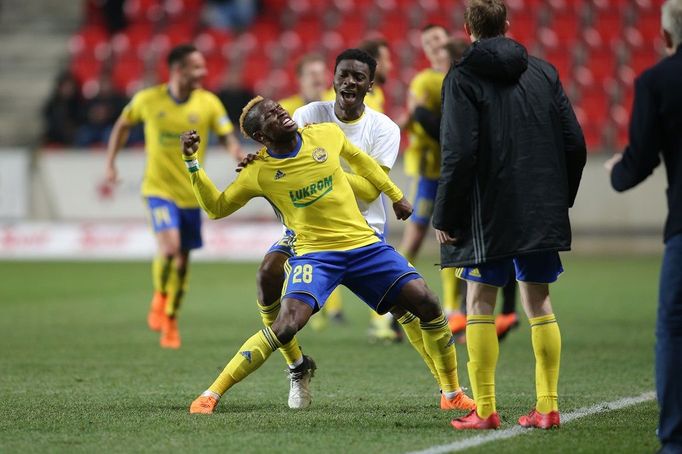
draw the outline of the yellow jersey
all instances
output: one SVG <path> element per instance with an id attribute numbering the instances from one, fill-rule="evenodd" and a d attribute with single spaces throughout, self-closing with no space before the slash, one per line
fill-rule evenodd
<path id="1" fill-rule="evenodd" d="M 384 93 L 381 87 L 375 85 L 372 90 L 367 93 L 365 97 L 364 104 L 377 112 L 384 113 L 384 108 L 385 100 Z M 322 101 L 335 101 L 336 95 L 333 86 L 324 93 Z"/>
<path id="2" fill-rule="evenodd" d="M 264 197 L 271 203 L 283 224 L 294 233 L 293 249 L 297 255 L 313 252 L 350 250 L 380 241 L 359 210 L 353 191 L 341 164 L 340 158 L 345 159 L 355 173 L 355 177 L 364 177 L 379 190 L 386 193 L 393 202 L 402 199 L 403 195 L 377 163 L 363 151 L 351 144 L 338 126 L 330 122 L 306 126 L 298 131 L 299 145 L 288 155 L 273 154 L 264 148 L 259 151 L 258 158 L 241 171 L 235 181 L 221 193 L 217 190 L 204 171 L 200 169 L 191 173 L 191 181 L 200 204 L 212 219 L 225 217 L 237 210 L 254 197 Z"/>
<path id="3" fill-rule="evenodd" d="M 290 114 L 291 117 L 295 111 L 306 104 L 305 100 L 298 94 L 286 98 L 277 102 Z"/>
<path id="4" fill-rule="evenodd" d="M 129 124 L 144 122 L 145 146 L 147 156 L 141 194 L 146 197 L 152 196 L 171 200 L 182 208 L 193 208 L 199 206 L 192 189 L 182 157 L 177 154 L 181 146 L 179 136 L 183 132 L 194 128 L 204 138 L 199 147 L 199 160 L 202 160 L 207 145 L 210 129 L 220 136 L 230 134 L 234 129 L 220 100 L 211 92 L 201 89 L 193 90 L 186 101 L 178 102 L 172 97 L 166 84 L 162 84 L 139 91 L 124 109 L 122 115 Z"/>
<path id="5" fill-rule="evenodd" d="M 408 125 L 409 137 L 409 145 L 405 151 L 404 160 L 406 174 L 413 176 L 423 176 L 430 179 L 437 179 L 440 175 L 440 144 L 427 134 L 420 124 L 412 122 Z M 409 87 L 409 92 L 429 110 L 439 115 L 441 111 L 441 90 L 445 74 L 430 68 L 418 73 L 413 79 Z"/>

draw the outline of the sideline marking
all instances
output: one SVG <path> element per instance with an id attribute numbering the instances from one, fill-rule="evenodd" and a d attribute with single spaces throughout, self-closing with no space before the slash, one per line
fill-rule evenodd
<path id="1" fill-rule="evenodd" d="M 511 438 L 519 435 L 532 433 L 534 429 L 525 429 L 518 425 L 511 428 L 499 431 L 491 431 L 485 434 L 472 437 L 445 445 L 434 446 L 420 451 L 414 451 L 407 454 L 441 454 L 460 451 L 487 443 Z M 638 396 L 623 398 L 615 401 L 598 403 L 592 406 L 583 408 L 561 415 L 561 423 L 562 425 L 581 418 L 604 412 L 617 410 L 632 406 L 655 399 L 655 392 L 649 391 Z"/>

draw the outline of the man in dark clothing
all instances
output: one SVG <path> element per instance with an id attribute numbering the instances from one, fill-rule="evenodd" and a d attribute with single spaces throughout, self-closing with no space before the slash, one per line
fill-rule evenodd
<path id="1" fill-rule="evenodd" d="M 575 199 L 587 154 L 583 134 L 553 66 L 528 54 L 522 45 L 503 36 L 509 25 L 503 0 L 470 0 L 465 12 L 465 29 L 474 42 L 469 52 L 447 75 L 443 87 L 441 138 L 442 163 L 433 221 L 441 248 L 442 267 L 458 267 L 457 276 L 467 281 L 467 343 L 469 358 L 468 368 L 477 408 L 468 415 L 451 422 L 456 429 L 491 429 L 499 427 L 499 418 L 496 412 L 494 375 L 499 351 L 493 315 L 498 289 L 509 280 L 509 267 L 514 265 L 525 311 L 531 324 L 532 342 L 536 360 L 536 407 L 518 420 L 523 427 L 547 428 L 559 426 L 557 391 L 561 344 L 560 334 L 549 298 L 549 286 L 563 270 L 557 251 L 570 250 L 571 234 L 568 211 Z"/>
<path id="2" fill-rule="evenodd" d="M 670 56 L 641 74 L 635 84 L 635 94 L 629 134 L 629 144 L 624 153 L 616 155 L 605 164 L 611 175 L 611 183 L 614 189 L 620 192 L 632 188 L 648 177 L 659 164 L 661 154 L 666 168 L 668 183 L 667 195 L 669 212 L 664 231 L 665 250 L 661 272 L 656 333 L 656 383 L 660 414 L 658 435 L 662 445 L 661 453 L 682 453 L 682 375 L 680 367 L 682 360 L 682 128 L 682 16 L 682 0 L 668 0 L 662 7 L 662 27 L 664 37 Z"/>

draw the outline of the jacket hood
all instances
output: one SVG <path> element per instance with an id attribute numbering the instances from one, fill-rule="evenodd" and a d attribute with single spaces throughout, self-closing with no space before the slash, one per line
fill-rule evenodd
<path id="1" fill-rule="evenodd" d="M 502 36 L 492 38 L 482 39 L 475 42 L 459 64 L 459 66 L 469 69 L 479 76 L 497 81 L 511 83 L 516 82 L 519 78 L 526 70 L 528 66 L 528 54 L 524 46 L 513 40 Z"/>

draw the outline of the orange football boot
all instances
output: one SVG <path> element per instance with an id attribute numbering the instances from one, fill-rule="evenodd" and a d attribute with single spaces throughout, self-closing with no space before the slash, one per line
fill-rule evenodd
<path id="1" fill-rule="evenodd" d="M 460 430 L 472 429 L 477 430 L 483 430 L 498 429 L 500 425 L 500 421 L 499 416 L 496 412 L 491 414 L 488 418 L 483 419 L 477 414 L 476 410 L 472 410 L 469 414 L 463 417 L 451 420 L 451 424 L 455 429 Z"/>
<path id="2" fill-rule="evenodd" d="M 495 319 L 495 323 L 497 336 L 500 340 L 504 338 L 514 328 L 518 327 L 519 323 L 518 317 L 516 313 L 512 313 L 508 314 L 498 314 Z"/>
<path id="3" fill-rule="evenodd" d="M 523 415 L 518 419 L 518 423 L 523 427 L 528 428 L 533 427 L 543 429 L 549 429 L 560 426 L 560 413 L 557 411 L 552 411 L 547 414 L 540 413 L 534 407 L 527 415 Z"/>
<path id="4" fill-rule="evenodd" d="M 463 391 L 459 391 L 452 400 L 448 400 L 445 395 L 446 394 L 441 393 L 440 409 L 444 410 L 472 410 L 476 408 L 475 401 L 466 395 Z"/>
<path id="5" fill-rule="evenodd" d="M 161 331 L 165 314 L 165 309 L 167 298 L 167 296 L 161 293 L 155 291 L 152 299 L 150 309 L 147 317 L 147 321 L 149 329 L 153 331 Z"/>
<path id="6" fill-rule="evenodd" d="M 174 349 L 179 349 L 181 345 L 181 339 L 179 333 L 177 322 L 177 319 L 166 316 L 165 315 L 161 331 L 160 343 L 161 347 L 165 348 Z"/>
<path id="7" fill-rule="evenodd" d="M 452 313 L 447 316 L 449 328 L 452 334 L 456 335 L 464 332 L 466 328 L 466 315 L 458 311 Z"/>
<path id="8" fill-rule="evenodd" d="M 214 397 L 210 396 L 205 396 L 201 395 L 194 400 L 190 406 L 189 410 L 190 414 L 213 414 L 214 410 L 218 403 L 218 399 Z"/>

